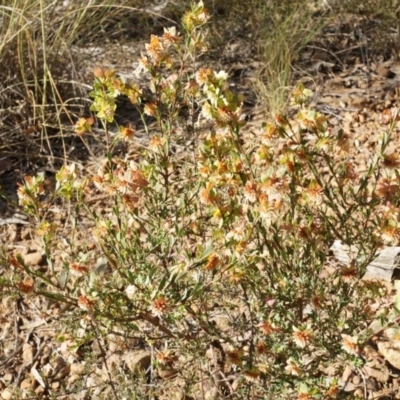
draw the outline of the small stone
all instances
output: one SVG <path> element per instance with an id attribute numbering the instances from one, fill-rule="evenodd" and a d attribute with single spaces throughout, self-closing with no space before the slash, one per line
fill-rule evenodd
<path id="1" fill-rule="evenodd" d="M 32 388 L 32 383 L 30 379 L 25 379 L 21 382 L 20 387 L 21 389 L 26 390 L 31 390 Z"/>
<path id="2" fill-rule="evenodd" d="M 46 389 L 43 387 L 39 385 L 35 390 L 35 394 L 38 396 L 42 396 L 44 393 Z"/>
<path id="3" fill-rule="evenodd" d="M 23 260 L 26 266 L 36 266 L 41 264 L 44 259 L 44 254 L 40 251 L 35 251 L 37 252 L 29 253 L 23 256 Z"/>
<path id="4" fill-rule="evenodd" d="M 71 373 L 77 375 L 84 375 L 85 373 L 85 366 L 81 363 L 73 363 L 71 366 Z"/>
<path id="5" fill-rule="evenodd" d="M 137 351 L 129 351 L 123 358 L 127 366 L 132 372 L 136 370 L 138 368 L 143 370 L 147 370 L 149 368 L 151 361 L 151 354 L 149 351 L 145 350 L 141 350 Z"/>
<path id="6" fill-rule="evenodd" d="M 41 368 L 41 372 L 43 376 L 48 378 L 49 377 L 52 375 L 53 371 L 53 370 L 52 366 L 48 363 Z"/>
<path id="7" fill-rule="evenodd" d="M 7 388 L 3 390 L 1 394 L 1 398 L 4 400 L 9 400 L 13 398 L 13 391 L 12 393 L 11 389 Z"/>
<path id="8" fill-rule="evenodd" d="M 52 382 L 51 386 L 53 390 L 55 390 L 59 388 L 60 386 L 60 382 L 55 381 L 57 382 Z"/>
<path id="9" fill-rule="evenodd" d="M 25 364 L 29 364 L 32 362 L 34 354 L 33 346 L 32 345 L 28 343 L 24 343 L 23 348 L 23 360 Z"/>
<path id="10" fill-rule="evenodd" d="M 356 389 L 354 392 L 354 397 L 359 398 L 365 398 L 364 395 L 364 390 L 363 390 L 359 388 L 360 389 Z"/>

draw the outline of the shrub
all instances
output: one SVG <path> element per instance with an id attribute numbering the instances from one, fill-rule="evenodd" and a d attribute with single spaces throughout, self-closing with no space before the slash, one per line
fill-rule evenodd
<path id="1" fill-rule="evenodd" d="M 152 351 L 151 368 L 137 390 L 150 396 L 165 393 L 171 398 L 185 395 L 200 398 L 291 398 L 336 397 L 339 390 L 338 380 L 324 375 L 329 367 L 337 377 L 346 364 L 360 366 L 363 345 L 370 336 L 369 325 L 379 311 L 382 322 L 391 318 L 390 310 L 375 307 L 377 299 L 389 296 L 387 289 L 378 283 L 361 280 L 367 265 L 384 242 L 397 243 L 399 238 L 398 213 L 399 188 L 394 167 L 398 167 L 398 157 L 387 150 L 397 118 L 389 112 L 385 114 L 390 124 L 376 155 L 363 172 L 357 172 L 349 157 L 352 152 L 350 139 L 343 131 L 333 132 L 325 116 L 306 107 L 310 92 L 300 87 L 293 92 L 293 101 L 300 107 L 295 122 L 280 114 L 274 123 L 264 125 L 255 140 L 246 140 L 241 106 L 242 97 L 228 89 L 227 73 L 200 66 L 200 55 L 207 50 L 206 29 L 208 15 L 201 2 L 183 16 L 181 35 L 174 28 L 166 29 L 162 36 L 153 36 L 140 60 L 143 72 L 149 77 L 148 88 L 125 82 L 112 71 L 95 68 L 92 111 L 104 123 L 108 154 L 93 180 L 86 177 L 73 165 L 66 165 L 58 172 L 56 190 L 45 202 L 42 177 L 27 177 L 19 189 L 20 203 L 36 221 L 38 234 L 43 237 L 48 264 L 46 272 L 26 266 L 20 256 L 9 260 L 12 266 L 0 282 L 10 292 L 41 296 L 66 304 L 71 313 L 60 316 L 70 323 L 75 335 L 59 334 L 77 347 L 92 341 L 109 344 L 116 337 L 133 340 Z M 137 108 L 149 138 L 137 162 L 113 156 L 113 149 L 119 140 L 135 140 L 135 126 L 120 127 L 116 135 L 108 127 L 114 120 L 116 97 L 126 95 Z M 336 238 L 359 249 L 350 266 L 332 266 L 327 259 L 328 249 Z M 50 212 L 53 204 L 68 203 L 73 230 L 70 238 L 61 240 Z M 83 119 L 76 123 L 76 133 L 84 140 L 94 124 L 94 118 Z M 109 199 L 109 209 L 94 208 L 91 199 L 99 194 Z M 115 366 L 109 366 L 108 376 L 117 398 L 116 378 L 121 371 Z M 74 244 L 79 224 L 85 224 L 86 243 Z M 159 383 L 166 369 L 170 372 L 170 379 Z M 94 266 L 99 259 L 107 260 L 107 267 Z M 54 256 L 60 249 L 64 252 L 61 261 Z M 156 121 L 156 129 L 150 129 L 150 121 Z M 89 232 L 96 242 L 92 246 Z"/>

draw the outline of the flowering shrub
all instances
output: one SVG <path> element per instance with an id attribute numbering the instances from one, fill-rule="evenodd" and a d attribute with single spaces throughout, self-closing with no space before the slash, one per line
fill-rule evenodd
<path id="1" fill-rule="evenodd" d="M 152 36 L 140 61 L 143 73 L 149 75 L 149 90 L 124 81 L 113 72 L 96 67 L 92 110 L 104 124 L 108 154 L 93 179 L 81 175 L 74 165 L 65 166 L 57 175 L 57 185 L 50 202 L 43 202 L 44 187 L 40 177 L 27 177 L 19 189 L 20 204 L 36 219 L 39 233 L 43 238 L 50 268 L 45 274 L 25 266 L 21 258 L 12 259 L 14 271 L 9 277 L 16 291 L 45 296 L 67 303 L 76 319 L 83 321 L 75 330 L 85 329 L 85 340 L 117 334 L 141 339 L 154 350 L 151 379 L 160 393 L 168 387 L 168 382 L 157 386 L 158 372 L 167 364 L 174 372 L 173 391 L 199 398 L 336 398 L 340 388 L 337 380 L 324 374 L 329 367 L 335 369 L 338 376 L 345 364 L 356 365 L 362 362 L 362 345 L 369 337 L 368 327 L 379 309 L 382 321 L 391 317 L 388 310 L 377 307 L 391 295 L 383 285 L 360 279 L 380 246 L 385 243 L 399 243 L 399 189 L 396 168 L 399 163 L 396 155 L 386 152 L 398 116 L 387 113 L 389 128 L 383 135 L 381 147 L 365 172 L 357 172 L 351 160 L 351 141 L 343 131 L 333 132 L 326 117 L 306 107 L 310 92 L 302 87 L 296 89 L 292 97 L 300 110 L 294 122 L 281 114 L 274 123 L 264 124 L 255 141 L 245 140 L 241 96 L 229 90 L 226 73 L 199 66 L 198 57 L 207 49 L 205 28 L 208 15 L 201 2 L 183 16 L 181 35 L 175 28 L 165 29 L 163 36 Z M 56 268 L 52 254 L 57 242 L 57 226 L 47 218 L 51 203 L 62 199 L 73 204 L 77 219 L 84 211 L 92 222 L 91 235 L 110 268 L 100 272 L 94 267 L 94 256 L 83 255 L 71 250 L 60 268 Z M 138 163 L 113 156 L 112 149 L 119 140 L 135 140 L 135 126 L 120 127 L 117 134 L 110 132 L 116 109 L 116 97 L 126 95 L 138 109 L 149 139 Z M 337 238 L 360 249 L 348 267 L 332 266 L 328 261 L 329 247 Z M 98 194 L 108 195 L 113 212 L 100 215 L 87 200 Z M 76 132 L 83 140 L 94 124 L 93 117 L 77 121 Z M 149 129 L 149 118 L 156 122 L 157 130 Z"/>

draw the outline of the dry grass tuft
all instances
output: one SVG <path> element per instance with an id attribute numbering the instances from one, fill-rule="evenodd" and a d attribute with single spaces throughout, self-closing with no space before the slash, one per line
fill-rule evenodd
<path id="1" fill-rule="evenodd" d="M 173 20 L 164 15 L 174 16 L 176 10 L 173 6 L 167 9 L 156 7 L 153 1 L 144 3 L 139 0 L 126 0 L 121 4 L 115 0 L 105 3 L 101 0 L 92 0 L 85 4 L 76 0 L 60 2 L 55 0 L 13 0 L 11 5 L 8 0 L 0 0 L 0 59 L 2 66 L 0 70 L 0 136 L 2 143 L 0 147 L 0 157 L 9 157 L 24 154 L 27 160 L 34 161 L 38 155 L 51 165 L 60 165 L 68 156 L 68 147 L 71 147 L 72 127 L 79 116 L 88 111 L 87 94 L 91 87 L 85 82 L 81 66 L 88 54 L 79 50 L 84 47 L 109 45 L 115 40 L 123 40 L 132 36 L 148 36 L 149 29 L 156 29 L 168 20 L 170 25 Z"/>

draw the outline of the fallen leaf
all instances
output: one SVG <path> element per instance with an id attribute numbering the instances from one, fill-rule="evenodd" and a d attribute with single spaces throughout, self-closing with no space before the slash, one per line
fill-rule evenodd
<path id="1" fill-rule="evenodd" d="M 35 367 L 32 367 L 31 369 L 31 373 L 37 382 L 44 388 L 46 388 L 46 385 L 43 379 L 38 371 Z"/>
<path id="2" fill-rule="evenodd" d="M 387 382 L 389 379 L 389 372 L 388 368 L 384 365 L 375 360 L 375 361 L 369 363 L 365 365 L 362 369 L 366 376 L 374 378 L 381 382 Z"/>

